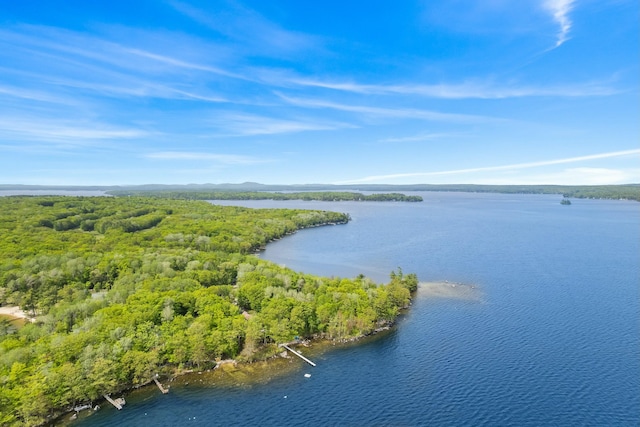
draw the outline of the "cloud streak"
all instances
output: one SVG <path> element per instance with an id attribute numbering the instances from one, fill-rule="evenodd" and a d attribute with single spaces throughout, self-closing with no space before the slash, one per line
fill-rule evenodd
<path id="1" fill-rule="evenodd" d="M 40 86 L 42 94 L 12 91 L 9 95 L 44 101 L 55 96 L 50 94 L 75 88 L 84 90 L 84 95 L 119 97 L 141 97 L 171 99 L 185 99 L 210 102 L 229 102 L 226 97 L 207 88 L 213 82 L 227 81 L 246 82 L 254 81 L 245 73 L 237 73 L 210 64 L 211 56 L 198 38 L 187 38 L 184 43 L 190 47 L 189 52 L 181 52 L 168 48 L 161 54 L 142 47 L 123 44 L 91 35 L 44 26 L 22 25 L 0 31 L 0 44 L 5 51 L 0 57 L 7 56 L 18 62 L 14 67 L 0 67 L 0 72 L 9 73 L 19 80 L 32 86 Z M 156 40 L 155 45 L 168 45 L 172 34 L 141 32 L 137 43 L 142 45 L 146 39 Z M 41 72 L 43 63 L 50 64 L 45 73 Z M 185 59 L 191 55 L 198 59 Z"/>
<path id="2" fill-rule="evenodd" d="M 49 103 L 69 105 L 75 105 L 79 102 L 68 97 L 57 96 L 41 91 L 36 91 L 19 87 L 4 86 L 0 86 L 0 95 L 16 98 L 24 100 Z"/>
<path id="3" fill-rule="evenodd" d="M 167 46 L 162 54 L 137 46 L 127 45 L 97 35 L 82 33 L 60 28 L 36 25 L 19 25 L 5 29 L 0 29 L 2 41 L 14 56 L 37 55 L 76 65 L 92 65 L 102 69 L 109 68 L 138 73 L 150 73 L 155 74 L 166 70 L 159 69 L 160 64 L 174 71 L 181 69 L 206 72 L 245 81 L 246 77 L 209 64 L 186 60 L 181 58 L 192 52 L 193 47 L 182 52 Z M 148 31 L 138 31 L 136 43 L 143 45 L 147 39 L 153 40 L 152 45 L 170 46 L 173 34 Z M 196 38 L 187 38 L 183 41 L 190 46 L 203 44 Z M 213 46 L 206 45 L 196 50 L 196 54 L 207 48 L 212 49 Z M 197 56 L 202 59 L 208 57 L 201 55 Z"/>
<path id="4" fill-rule="evenodd" d="M 328 122 L 318 122 L 317 120 L 299 119 L 282 119 L 250 114 L 226 114 L 215 120 L 215 124 L 226 134 L 218 135 L 219 137 L 228 136 L 244 136 L 267 135 L 302 132 L 305 131 L 323 131 L 354 127 L 355 126 L 342 123 Z"/>
<path id="5" fill-rule="evenodd" d="M 0 134 L 5 138 L 18 138 L 22 140 L 40 141 L 63 142 L 67 145 L 91 145 L 91 141 L 106 140 L 139 139 L 149 137 L 151 133 L 142 129 L 118 127 L 97 123 L 85 123 L 81 124 L 39 119 L 13 118 L 0 119 Z"/>
<path id="6" fill-rule="evenodd" d="M 279 94 L 280 98 L 289 103 L 296 106 L 309 108 L 328 109 L 349 112 L 372 117 L 381 117 L 411 119 L 418 119 L 434 121 L 465 123 L 474 123 L 503 121 L 501 119 L 485 116 L 450 113 L 444 113 L 436 111 L 406 108 L 388 108 L 346 104 L 318 99 L 310 99 L 291 97 Z"/>
<path id="7" fill-rule="evenodd" d="M 198 23 L 223 35 L 243 49 L 253 54 L 264 55 L 275 54 L 287 56 L 319 47 L 319 38 L 311 35 L 295 31 L 286 30 L 277 24 L 269 20 L 254 10 L 247 8 L 236 2 L 229 3 L 230 10 L 211 12 L 196 8 L 186 2 L 178 1 L 170 1 L 167 3 L 178 12 Z M 251 27 L 251 31 L 246 30 Z M 259 33 L 259 37 L 254 36 Z"/>
<path id="8" fill-rule="evenodd" d="M 563 97 L 606 96 L 620 92 L 605 83 L 589 82 L 578 85 L 569 85 L 542 87 L 528 86 L 505 86 L 499 87 L 492 84 L 477 82 L 467 82 L 459 84 L 416 84 L 394 85 L 363 84 L 352 82 L 334 82 L 310 79 L 291 79 L 292 83 L 302 86 L 314 87 L 339 91 L 363 94 L 408 95 L 442 99 L 500 99 L 530 97 L 542 97 L 546 96 Z"/>
<path id="9" fill-rule="evenodd" d="M 340 182 L 345 184 L 356 183 L 372 182 L 392 179 L 407 178 L 416 178 L 466 174 L 470 173 L 503 171 L 527 169 L 554 165 L 574 163 L 609 158 L 629 156 L 640 154 L 640 149 L 619 151 L 567 158 L 525 163 L 519 163 L 507 165 L 460 169 L 430 172 L 407 173 L 371 176 L 355 180 Z"/>
<path id="10" fill-rule="evenodd" d="M 575 0 L 545 0 L 542 7 L 549 12 L 553 17 L 554 21 L 558 24 L 560 28 L 557 35 L 555 48 L 557 48 L 567 41 L 572 26 L 572 22 L 569 16 L 569 14 L 573 7 Z"/>
<path id="11" fill-rule="evenodd" d="M 435 140 L 439 139 L 448 138 L 459 137 L 465 135 L 461 133 L 421 133 L 419 134 L 410 136 L 402 137 L 396 137 L 381 139 L 377 142 L 390 143 L 394 143 L 415 142 Z"/>
<path id="12" fill-rule="evenodd" d="M 166 160 L 177 160 L 200 161 L 212 161 L 227 165 L 251 165 L 253 164 L 268 163 L 272 161 L 268 159 L 241 155 L 220 154 L 203 152 L 190 152 L 168 151 L 147 154 L 144 157 L 151 159 Z"/>

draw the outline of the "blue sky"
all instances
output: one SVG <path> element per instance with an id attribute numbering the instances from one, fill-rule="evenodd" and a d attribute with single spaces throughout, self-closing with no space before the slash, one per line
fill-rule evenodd
<path id="1" fill-rule="evenodd" d="M 284 1 L 129 0 L 52 2 L 54 1 L 0 1 L 0 184 L 80 185 L 222 183 L 259 182 L 269 184 L 345 183 L 609 184 L 640 183 L 640 84 L 639 5 L 637 0 L 522 0 Z"/>

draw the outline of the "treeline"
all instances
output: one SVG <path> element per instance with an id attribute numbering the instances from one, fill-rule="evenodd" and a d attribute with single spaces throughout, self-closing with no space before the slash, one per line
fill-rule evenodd
<path id="1" fill-rule="evenodd" d="M 594 186 L 584 187 L 568 188 L 564 189 L 563 194 L 564 197 L 599 199 L 607 199 L 630 200 L 640 201 L 640 185 L 630 185 L 626 186 Z"/>
<path id="2" fill-rule="evenodd" d="M 390 185 L 367 185 L 361 186 L 361 190 L 374 191 L 413 191 L 454 192 L 496 193 L 513 194 L 557 194 L 565 197 L 622 200 L 631 200 L 640 201 L 640 184 L 614 185 L 574 186 L 550 185 L 485 185 L 463 184 L 445 184 L 437 185 L 421 184 L 400 186 Z"/>
<path id="3" fill-rule="evenodd" d="M 332 192 L 328 191 L 310 192 L 294 192 L 284 193 L 280 192 L 236 191 L 179 191 L 163 190 L 159 191 L 141 190 L 110 190 L 107 194 L 120 197 L 135 196 L 176 199 L 199 200 L 301 200 L 310 201 L 314 200 L 319 201 L 388 201 L 411 202 L 420 202 L 424 199 L 419 196 L 409 196 L 399 193 L 378 193 L 366 195 L 355 192 Z"/>
<path id="4" fill-rule="evenodd" d="M 17 330 L 0 327 L 0 425 L 38 425 L 69 408 L 149 381 L 156 374 L 171 376 L 183 370 L 211 368 L 219 359 L 234 358 L 243 362 L 266 358 L 278 353 L 277 344 L 298 337 L 323 337 L 340 340 L 368 334 L 392 322 L 417 288 L 417 276 L 397 270 L 391 273 L 389 284 L 379 286 L 362 276 L 351 279 L 323 278 L 292 271 L 252 256 L 251 252 L 273 240 L 304 227 L 347 222 L 348 215 L 322 211 L 253 209 L 215 206 L 205 202 L 142 198 L 0 197 L 0 304 L 18 305 L 37 320 Z"/>
<path id="5" fill-rule="evenodd" d="M 471 192 L 521 194 L 555 194 L 578 198 L 592 198 L 640 201 L 640 184 L 608 185 L 578 186 L 548 185 L 486 185 L 464 184 L 416 184 L 404 185 L 382 184 L 334 185 L 324 184 L 296 185 L 270 185 L 249 182 L 238 184 L 209 184 L 163 185 L 111 186 L 68 186 L 0 185 L 0 191 L 5 190 L 27 191 L 31 190 L 102 191 L 115 195 L 126 195 L 164 197 L 171 197 L 167 194 L 181 194 L 178 198 L 207 200 L 226 199 L 230 197 L 237 199 L 248 198 L 247 194 L 256 194 L 256 197 L 274 199 L 273 194 L 291 194 L 302 195 L 311 193 L 330 194 L 366 191 L 371 192 L 393 192 L 392 199 L 382 198 L 377 200 L 422 201 L 419 196 L 402 196 L 407 198 L 402 200 L 397 197 L 395 192 L 424 191 L 435 192 Z M 204 196 L 194 197 L 196 193 Z M 313 199 L 317 200 L 335 200 L 333 199 Z M 373 194 L 365 197 L 379 196 Z M 353 193 L 360 196 L 364 197 L 358 193 Z M 211 193 L 217 196 L 211 197 Z"/>

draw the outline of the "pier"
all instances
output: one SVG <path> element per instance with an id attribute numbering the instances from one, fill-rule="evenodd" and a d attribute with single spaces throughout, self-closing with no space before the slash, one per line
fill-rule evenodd
<path id="1" fill-rule="evenodd" d="M 288 350 L 292 353 L 299 357 L 306 362 L 312 366 L 316 367 L 316 364 L 298 352 L 289 347 L 288 345 L 284 344 L 280 344 L 280 346 Z"/>
<path id="2" fill-rule="evenodd" d="M 163 394 L 167 394 L 169 391 L 169 390 L 164 388 L 160 382 L 158 381 L 157 376 L 153 377 L 153 380 L 157 386 Z"/>
<path id="3" fill-rule="evenodd" d="M 121 410 L 126 402 L 124 398 L 118 398 L 114 400 L 106 394 L 102 396 L 110 403 L 119 410 Z"/>

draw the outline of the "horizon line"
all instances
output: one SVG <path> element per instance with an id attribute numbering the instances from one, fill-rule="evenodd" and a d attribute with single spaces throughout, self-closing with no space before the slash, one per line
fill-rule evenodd
<path id="1" fill-rule="evenodd" d="M 202 186 L 237 186 L 251 184 L 259 186 L 272 187 L 322 186 L 329 187 L 389 186 L 390 187 L 402 187 L 425 186 L 437 187 L 458 186 L 501 187 L 595 187 L 640 186 L 640 182 L 633 182 L 618 184 L 519 184 L 497 184 L 459 183 L 442 183 L 436 184 L 426 183 L 400 184 L 385 183 L 381 182 L 377 183 L 345 183 L 341 184 L 325 183 L 272 184 L 250 181 L 243 182 L 209 183 L 190 183 L 186 184 L 170 183 L 118 184 L 88 184 L 84 185 L 72 184 L 10 184 L 0 183 L 0 191 L 11 190 L 12 188 L 37 187 L 43 189 L 50 188 L 54 189 L 71 188 L 83 189 L 96 188 L 131 187 L 156 186 L 172 186 L 179 187 Z"/>

